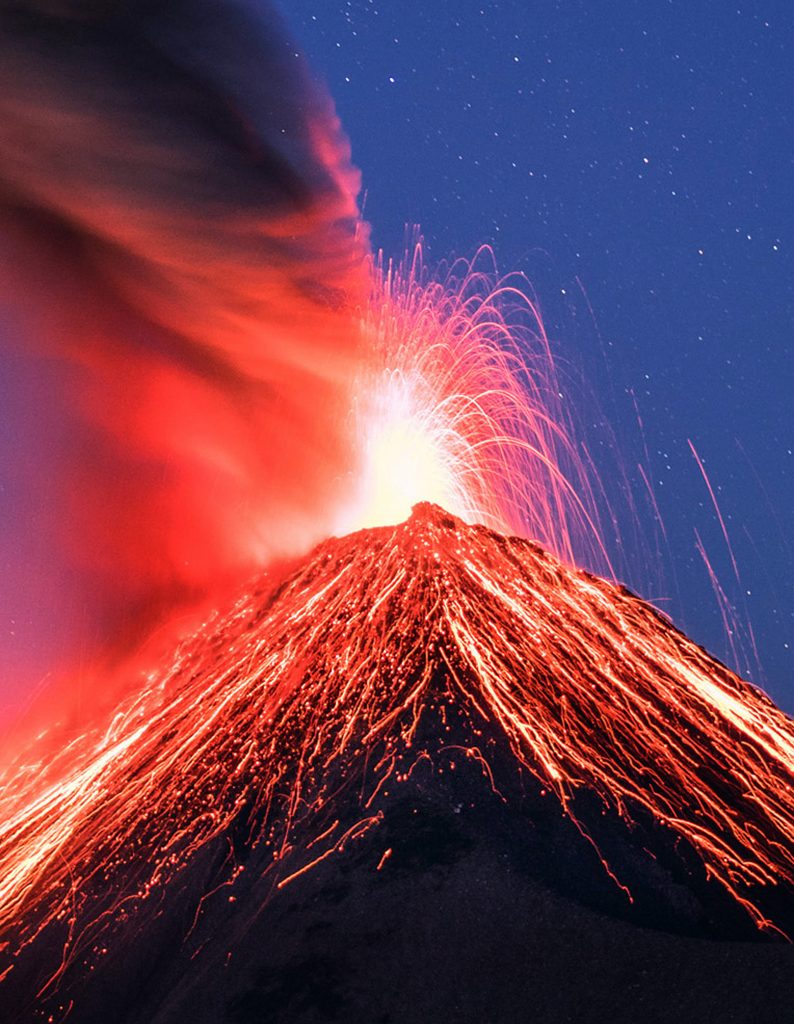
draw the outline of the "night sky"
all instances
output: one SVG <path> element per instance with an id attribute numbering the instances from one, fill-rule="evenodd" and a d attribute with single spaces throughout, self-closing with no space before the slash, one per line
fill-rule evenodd
<path id="1" fill-rule="evenodd" d="M 644 544 L 624 520 L 626 580 L 664 609 L 697 640 L 763 685 L 790 713 L 794 709 L 794 432 L 791 409 L 794 290 L 794 213 L 790 197 L 794 159 L 794 10 L 787 2 L 732 5 L 721 1 L 588 3 L 544 0 L 348 0 L 344 3 L 292 0 L 285 11 L 295 36 L 330 89 L 363 176 L 366 212 L 375 245 L 398 257 L 404 246 L 406 224 L 421 225 L 431 261 L 473 253 L 481 243 L 493 244 L 501 272 L 521 270 L 531 279 L 557 350 L 589 383 L 582 391 L 582 418 L 593 429 L 587 440 L 597 451 L 604 417 L 614 428 L 623 464 L 639 495 L 638 461 L 647 465 L 668 537 L 661 537 L 649 509 L 638 515 Z M 721 585 L 757 640 L 758 657 L 730 655 L 717 600 L 695 543 L 697 530 Z M 720 525 L 687 439 L 692 439 L 714 488 L 740 572 L 737 584 Z M 616 478 L 614 505 L 623 501 Z"/>

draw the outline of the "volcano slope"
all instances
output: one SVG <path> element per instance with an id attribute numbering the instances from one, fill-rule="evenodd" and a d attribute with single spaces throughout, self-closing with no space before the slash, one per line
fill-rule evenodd
<path id="1" fill-rule="evenodd" d="M 652 1021 L 789 1022 L 794 930 L 794 724 L 764 696 L 678 632 L 660 613 L 620 587 L 563 565 L 533 543 L 464 524 L 433 505 L 419 505 L 406 523 L 329 540 L 279 582 L 259 580 L 229 612 L 206 623 L 103 727 L 67 743 L 45 770 L 43 757 L 9 771 L 0 808 L 0 1019 L 93 1022 L 462 1022 Z"/>

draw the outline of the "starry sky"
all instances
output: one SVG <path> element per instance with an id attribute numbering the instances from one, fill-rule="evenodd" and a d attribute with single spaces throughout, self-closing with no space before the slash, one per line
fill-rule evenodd
<path id="1" fill-rule="evenodd" d="M 586 379 L 591 398 L 582 398 L 594 429 L 605 417 L 613 427 L 626 471 L 640 490 L 635 465 L 646 466 L 666 532 L 663 537 L 648 504 L 637 514 L 644 542 L 627 541 L 625 580 L 664 609 L 698 641 L 761 684 L 788 712 L 794 712 L 794 369 L 794 8 L 786 1 L 731 4 L 721 0 L 615 0 L 609 3 L 542 0 L 334 0 L 291 0 L 285 13 L 297 40 L 334 98 L 364 182 L 364 208 L 376 245 L 392 256 L 403 251 L 406 225 L 420 224 L 431 260 L 473 253 L 482 242 L 493 245 L 501 272 L 521 270 L 531 279 L 557 350 Z M 697 536 L 741 625 L 732 651 L 709 574 L 697 547 Z M 701 458 L 723 517 L 739 577 L 703 476 L 689 446 L 690 439 Z"/>

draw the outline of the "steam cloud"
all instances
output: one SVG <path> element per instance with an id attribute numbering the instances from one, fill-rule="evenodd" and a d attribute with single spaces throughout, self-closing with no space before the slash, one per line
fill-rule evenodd
<path id="1" fill-rule="evenodd" d="M 280 28 L 271 8 L 257 0 L 107 0 L 0 0 L 0 311 L 2 431 L 0 442 L 3 582 L 0 586 L 0 694 L 9 699 L 12 681 L 132 638 L 165 609 L 203 594 L 274 556 L 296 551 L 322 535 L 347 469 L 346 414 L 359 348 L 356 314 L 368 290 L 367 237 L 355 204 L 359 183 L 333 109 Z"/>

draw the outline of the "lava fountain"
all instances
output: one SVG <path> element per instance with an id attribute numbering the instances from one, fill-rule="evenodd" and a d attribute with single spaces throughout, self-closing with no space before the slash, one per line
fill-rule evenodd
<path id="1" fill-rule="evenodd" d="M 523 275 L 498 276 L 492 251 L 484 246 L 470 262 L 462 259 L 434 273 L 424 265 L 421 241 L 417 241 L 400 264 L 374 265 L 373 293 L 362 330 L 371 356 L 358 383 L 354 412 L 359 463 L 349 505 L 341 511 L 338 531 L 400 522 L 418 501 L 433 501 L 470 523 L 481 522 L 498 530 L 532 537 L 567 562 L 588 561 L 612 572 L 600 525 L 604 495 L 578 441 L 568 395 L 574 391 L 573 381 L 563 380 L 539 311 Z"/>
<path id="2" fill-rule="evenodd" d="M 0 777 L 0 1007 L 76 1020 L 114 964 L 143 975 L 150 940 L 165 919 L 178 949 L 222 900 L 229 942 L 279 892 L 382 828 L 396 794 L 428 763 L 448 774 L 473 763 L 524 828 L 518 790 L 541 793 L 597 852 L 604 873 L 629 902 L 635 890 L 599 845 L 597 816 L 634 844 L 637 864 L 664 855 L 689 885 L 696 869 L 751 926 L 779 937 L 794 927 L 794 724 L 765 697 L 677 631 L 660 613 L 622 587 L 576 567 L 596 564 L 612 576 L 600 511 L 610 509 L 576 431 L 569 393 L 532 296 L 521 277 L 498 278 L 488 249 L 435 275 L 425 268 L 418 243 L 400 265 L 372 259 L 355 203 L 357 180 L 335 117 L 292 49 L 242 0 L 218 6 L 198 0 L 185 20 L 180 4 L 79 7 L 2 2 L 9 26 L 0 37 L 0 224 L 9 259 L 0 274 L 2 306 L 12 310 L 8 360 L 28 382 L 55 364 L 64 380 L 41 436 L 30 433 L 28 460 L 5 451 L 18 509 L 47 508 L 32 538 L 23 517 L 14 537 L 23 609 L 54 580 L 68 581 L 47 606 L 55 630 L 71 624 L 75 605 L 89 610 L 74 643 L 89 663 L 114 643 L 128 650 L 183 602 L 203 598 L 218 606 L 222 584 L 237 586 L 237 603 L 205 620 L 150 669 L 122 659 L 122 694 L 75 726 L 50 699 L 47 729 Z"/>

